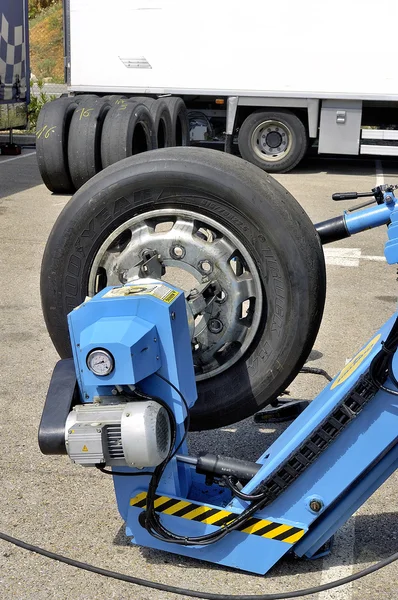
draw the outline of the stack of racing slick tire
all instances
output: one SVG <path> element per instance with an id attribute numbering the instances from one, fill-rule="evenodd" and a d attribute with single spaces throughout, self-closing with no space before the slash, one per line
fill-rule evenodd
<path id="1" fill-rule="evenodd" d="M 170 97 L 156 99 L 145 97 L 134 97 L 128 98 L 118 95 L 100 97 L 95 95 L 82 95 L 73 97 L 62 97 L 44 105 L 39 115 L 36 131 L 36 146 L 39 169 L 44 183 L 51 192 L 72 194 L 103 169 L 125 158 L 150 150 L 167 147 L 189 145 L 189 124 L 187 110 L 182 98 Z"/>

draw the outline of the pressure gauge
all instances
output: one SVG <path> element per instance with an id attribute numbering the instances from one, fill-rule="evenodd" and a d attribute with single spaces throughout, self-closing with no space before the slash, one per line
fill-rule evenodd
<path id="1" fill-rule="evenodd" d="M 111 354 L 107 351 L 103 349 L 95 349 L 88 354 L 87 359 L 87 365 L 89 369 L 93 373 L 97 376 L 107 376 L 113 371 L 114 367 L 114 360 Z"/>

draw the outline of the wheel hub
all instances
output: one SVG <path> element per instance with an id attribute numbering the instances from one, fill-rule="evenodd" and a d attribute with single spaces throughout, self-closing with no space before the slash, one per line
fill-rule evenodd
<path id="1" fill-rule="evenodd" d="M 94 260 L 89 277 L 88 295 L 92 296 L 107 285 L 118 285 L 139 277 L 160 277 L 185 290 L 192 342 L 193 357 L 198 380 L 211 377 L 227 369 L 244 354 L 254 337 L 260 322 L 263 301 L 261 281 L 255 264 L 248 251 L 235 235 L 208 217 L 189 211 L 173 209 L 162 209 L 137 216 L 119 227 L 103 243 Z"/>
<path id="2" fill-rule="evenodd" d="M 266 135 L 266 138 L 265 145 L 271 148 L 278 148 L 284 142 L 283 137 L 279 131 L 272 131 Z"/>
<path id="3" fill-rule="evenodd" d="M 270 120 L 260 123 L 254 130 L 251 139 L 251 143 L 254 151 L 262 160 L 271 161 L 280 161 L 290 152 L 292 145 L 292 134 L 287 125 L 278 121 Z"/>

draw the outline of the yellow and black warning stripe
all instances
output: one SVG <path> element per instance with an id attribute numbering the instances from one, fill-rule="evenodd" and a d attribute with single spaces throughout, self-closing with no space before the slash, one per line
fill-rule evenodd
<path id="1" fill-rule="evenodd" d="M 171 515 L 220 527 L 226 525 L 239 515 L 222 509 L 197 504 L 186 500 L 180 500 L 165 496 L 156 495 L 154 505 L 157 512 Z M 304 534 L 306 530 L 289 525 L 252 517 L 237 529 L 244 533 L 251 534 L 292 544 L 297 542 Z M 147 492 L 142 492 L 130 500 L 130 505 L 139 508 L 146 508 L 146 502 Z"/>

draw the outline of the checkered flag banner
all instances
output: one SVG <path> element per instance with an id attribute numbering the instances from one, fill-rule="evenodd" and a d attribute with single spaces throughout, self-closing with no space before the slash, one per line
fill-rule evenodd
<path id="1" fill-rule="evenodd" d="M 0 101 L 15 100 L 25 101 L 26 93 L 26 54 L 25 33 L 23 25 L 11 26 L 5 15 L 0 12 Z"/>

